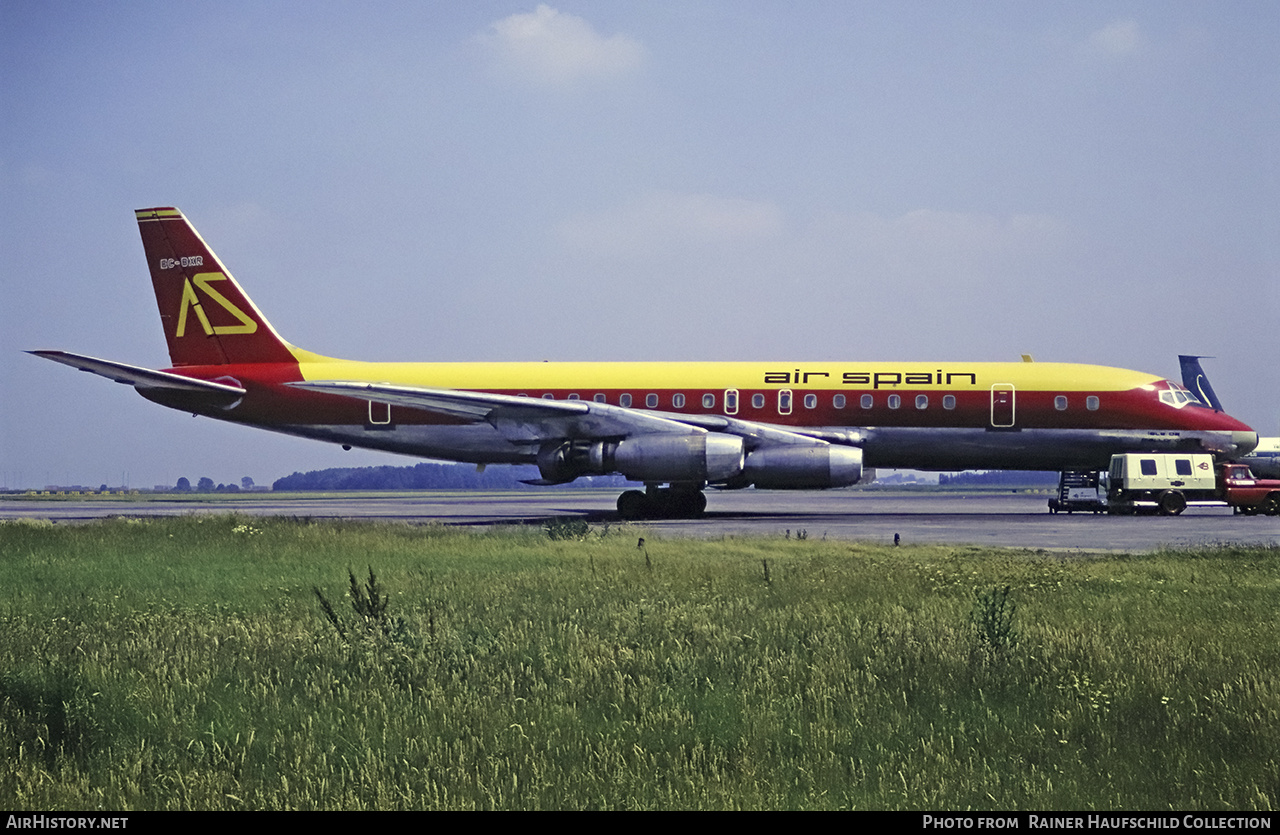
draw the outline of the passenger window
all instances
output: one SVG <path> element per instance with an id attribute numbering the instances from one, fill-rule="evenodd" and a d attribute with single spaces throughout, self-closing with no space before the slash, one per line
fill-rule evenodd
<path id="1" fill-rule="evenodd" d="M 1145 476 L 1153 476 L 1157 475 L 1157 465 L 1155 459 L 1140 459 L 1141 474 Z"/>
<path id="2" fill-rule="evenodd" d="M 542 395 L 542 399 L 554 400 L 554 397 L 553 393 L 545 393 Z"/>
<path id="3" fill-rule="evenodd" d="M 606 395 L 602 393 L 596 393 L 593 397 L 594 402 L 601 403 L 606 403 Z"/>
<path id="4" fill-rule="evenodd" d="M 915 401 L 915 405 L 918 410 L 923 410 L 928 408 L 928 395 L 921 394 L 916 396 Z"/>
<path id="5" fill-rule="evenodd" d="M 790 414 L 792 410 L 792 391 L 783 389 L 778 392 L 778 410 L 779 414 Z"/>
<path id="6" fill-rule="evenodd" d="M 803 401 L 806 409 L 814 409 L 817 405 L 817 395 L 811 393 L 805 395 Z"/>
<path id="7" fill-rule="evenodd" d="M 711 393 L 707 393 L 702 396 L 702 407 L 705 409 L 713 409 L 715 406 L 715 395 Z"/>
<path id="8" fill-rule="evenodd" d="M 620 406 L 627 408 L 631 407 L 632 403 L 632 395 L 629 393 L 624 393 L 620 395 L 619 402 Z"/>
<path id="9" fill-rule="evenodd" d="M 898 409 L 901 404 L 901 398 L 898 394 L 893 394 L 888 397 L 887 404 L 890 409 Z"/>
<path id="10" fill-rule="evenodd" d="M 873 406 L 873 396 L 870 394 L 862 394 L 860 401 L 861 409 L 871 409 Z"/>
<path id="11" fill-rule="evenodd" d="M 1091 411 L 1095 411 L 1099 409 L 1100 403 L 1098 396 L 1089 396 L 1086 400 L 1086 408 Z"/>
<path id="12" fill-rule="evenodd" d="M 833 406 L 837 409 L 844 409 L 846 406 L 846 396 L 843 394 L 836 394 L 833 399 Z"/>
<path id="13" fill-rule="evenodd" d="M 570 393 L 567 398 L 568 400 L 575 401 L 580 399 L 579 393 Z"/>
<path id="14" fill-rule="evenodd" d="M 1191 463 L 1189 459 L 1175 459 L 1175 465 L 1176 473 L 1181 476 L 1189 476 L 1193 475 L 1193 471 Z"/>
<path id="15" fill-rule="evenodd" d="M 760 393 L 752 394 L 752 407 L 758 409 L 764 408 L 765 400 L 764 395 Z"/>
<path id="16" fill-rule="evenodd" d="M 730 415 L 735 414 L 738 410 L 738 391 L 731 389 L 725 391 L 725 412 Z"/>
<path id="17" fill-rule="evenodd" d="M 657 408 L 659 401 L 657 393 L 650 393 L 646 395 L 645 403 L 647 408 L 652 409 Z"/>
<path id="18" fill-rule="evenodd" d="M 1068 407 L 1068 400 L 1066 396 L 1059 395 L 1055 397 L 1054 402 L 1055 409 L 1059 411 L 1065 411 Z"/>
<path id="19" fill-rule="evenodd" d="M 943 408 L 947 410 L 954 410 L 956 405 L 956 399 L 954 395 L 947 394 L 942 399 Z"/>
<path id="20" fill-rule="evenodd" d="M 683 408 L 685 405 L 685 395 L 681 393 L 673 394 L 672 403 L 673 408 Z"/>

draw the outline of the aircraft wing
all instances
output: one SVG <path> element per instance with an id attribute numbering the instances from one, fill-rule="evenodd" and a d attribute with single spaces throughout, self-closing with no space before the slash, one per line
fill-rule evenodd
<path id="1" fill-rule="evenodd" d="M 789 429 L 716 415 L 692 415 L 642 410 L 583 400 L 554 400 L 477 392 L 349 381 L 291 382 L 287 385 L 310 391 L 374 400 L 491 424 L 510 440 L 520 442 L 562 439 L 594 439 L 621 438 L 645 434 L 693 434 L 713 432 L 742 436 L 748 449 L 768 445 L 823 445 L 827 443 L 855 445 L 863 439 L 855 432 L 793 431 Z"/>
<path id="2" fill-rule="evenodd" d="M 809 446 L 826 443 L 837 445 L 860 446 L 866 439 L 864 433 L 850 429 L 793 428 L 742 420 L 721 415 L 689 415 L 666 413 L 668 417 L 713 431 L 742 436 L 747 449 L 769 445 L 798 445 Z"/>
<path id="3" fill-rule="evenodd" d="M 698 434 L 707 430 L 650 413 L 591 401 L 561 401 L 478 392 L 350 381 L 289 382 L 292 387 L 315 392 L 377 401 L 444 414 L 477 422 L 487 421 L 512 442 L 522 442 L 569 438 L 621 438 L 633 435 L 659 433 Z"/>
<path id="4" fill-rule="evenodd" d="M 244 388 L 233 385 L 190 378 L 181 375 L 55 350 L 36 350 L 29 353 L 141 389 L 242 396 L 247 392 Z"/>

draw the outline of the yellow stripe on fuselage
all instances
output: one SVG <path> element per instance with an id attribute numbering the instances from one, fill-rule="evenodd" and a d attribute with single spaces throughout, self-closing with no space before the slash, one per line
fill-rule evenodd
<path id="1" fill-rule="evenodd" d="M 346 380 L 438 388 L 502 391 L 575 390 L 585 395 L 602 390 L 712 391 L 734 389 L 985 391 L 998 384 L 1008 384 L 1021 391 L 1123 391 L 1158 382 L 1161 378 L 1149 374 L 1110 367 L 1061 363 L 863 363 L 653 362 L 371 363 L 329 359 L 295 349 L 305 381 Z"/>

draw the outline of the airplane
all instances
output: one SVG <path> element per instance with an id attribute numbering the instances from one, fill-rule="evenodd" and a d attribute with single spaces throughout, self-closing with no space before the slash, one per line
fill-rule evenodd
<path id="1" fill-rule="evenodd" d="M 1235 459 L 1237 463 L 1242 463 L 1248 465 L 1252 473 L 1260 478 L 1280 479 L 1280 437 L 1263 437 L 1252 452 L 1242 457 Z"/>
<path id="2" fill-rule="evenodd" d="M 1022 362 L 580 362 L 372 363 L 330 358 L 293 346 L 279 335 L 182 213 L 170 206 L 135 211 L 172 365 L 160 371 L 53 349 L 29 352 L 133 387 L 149 401 L 206 417 L 344 445 L 478 464 L 537 464 L 540 484 L 563 484 L 585 475 L 618 473 L 646 487 L 621 493 L 616 507 L 623 518 L 694 517 L 705 512 L 705 488 L 822 489 L 854 485 L 866 468 L 1104 470 L 1113 452 L 1205 451 L 1227 459 L 1247 454 L 1258 442 L 1254 429 L 1203 404 L 1178 383 L 1138 371 L 1082 364 Z"/>
<path id="3" fill-rule="evenodd" d="M 1236 458 L 1234 462 L 1248 465 L 1255 476 L 1262 478 L 1280 478 L 1280 437 L 1260 437 L 1254 449 L 1246 455 Z M 1218 411 L 1223 411 L 1223 407 L 1200 364 L 1199 360 L 1210 357 L 1190 355 L 1178 355 L 1182 373 L 1183 385 L 1198 397 L 1203 404 Z"/>

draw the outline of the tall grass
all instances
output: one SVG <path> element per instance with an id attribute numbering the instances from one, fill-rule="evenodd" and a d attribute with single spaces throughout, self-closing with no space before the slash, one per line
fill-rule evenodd
<path id="1" fill-rule="evenodd" d="M 435 527 L 204 517 L 73 526 L 0 524 L 0 804 L 23 808 L 185 809 L 474 808 L 1084 808 L 1273 809 L 1280 789 L 1280 695 L 1275 637 L 1280 548 L 1222 548 L 1100 558 L 963 547 L 885 547 L 791 539 L 664 540 L 626 528 L 581 539 L 551 539 L 543 529 L 466 533 Z M 977 602 L 1005 588 L 1008 620 L 984 636 Z M 350 600 L 360 586 L 380 596 L 379 628 L 365 628 Z M 336 630 L 316 591 L 346 626 Z M 1017 636 L 993 649 L 989 634 Z"/>

